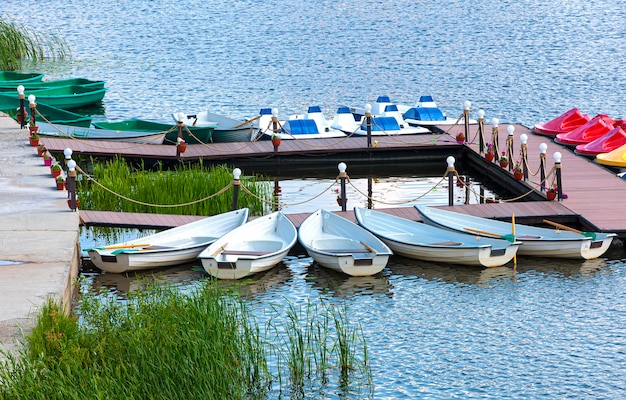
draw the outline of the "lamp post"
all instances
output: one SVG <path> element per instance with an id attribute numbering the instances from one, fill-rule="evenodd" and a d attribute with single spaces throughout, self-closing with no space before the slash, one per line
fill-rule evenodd
<path id="1" fill-rule="evenodd" d="M 540 189 L 542 192 L 545 191 L 546 187 L 545 188 L 546 173 L 545 169 L 546 165 L 546 157 L 547 147 L 548 147 L 546 143 L 542 143 L 539 145 L 540 153 Z"/>
<path id="2" fill-rule="evenodd" d="M 484 135 L 484 119 L 485 111 L 479 108 L 478 113 L 478 119 L 479 141 L 479 154 L 483 156 L 485 144 Z"/>
<path id="3" fill-rule="evenodd" d="M 493 118 L 492 121 L 492 143 L 496 157 L 496 158 L 499 157 L 499 139 L 498 135 L 499 131 L 498 124 L 499 126 L 499 119 L 497 118 Z"/>
<path id="4" fill-rule="evenodd" d="M 464 130 L 466 141 L 469 141 L 469 118 L 471 103 L 468 99 L 463 103 L 464 111 Z"/>
<path id="5" fill-rule="evenodd" d="M 347 200 L 346 193 L 346 179 L 347 175 L 346 173 L 347 165 L 342 162 L 338 164 L 339 175 L 340 181 L 340 187 L 341 207 L 342 211 L 346 211 Z"/>
<path id="6" fill-rule="evenodd" d="M 561 166 L 562 154 L 559 152 L 555 152 L 553 155 L 555 163 L 555 169 L 557 184 L 557 199 L 558 201 L 562 200 L 562 178 L 561 173 L 562 175 Z"/>
<path id="7" fill-rule="evenodd" d="M 527 153 L 527 147 L 528 135 L 524 133 L 520 135 L 521 145 L 522 165 L 524 178 L 525 182 L 528 178 L 528 174 Z"/>
<path id="8" fill-rule="evenodd" d="M 507 156 L 509 160 L 509 171 L 513 171 L 513 153 L 514 133 L 515 129 L 514 125 L 508 125 L 507 128 L 508 135 L 507 140 Z"/>
<path id="9" fill-rule="evenodd" d="M 371 124 L 372 114 L 371 116 L 372 105 L 368 103 L 364 105 L 365 115 L 366 128 L 367 136 L 367 148 L 371 148 Z"/>
<path id="10" fill-rule="evenodd" d="M 236 167 L 233 171 L 233 179 L 234 177 L 233 186 L 233 198 L 232 203 L 231 210 L 235 211 L 238 207 L 238 194 L 239 190 L 241 173 L 242 173 L 241 169 L 237 168 Z"/>
<path id="11" fill-rule="evenodd" d="M 280 144 L 279 127 L 278 109 L 276 108 L 271 109 L 272 115 L 272 127 L 273 131 L 272 138 L 272 143 L 274 148 L 274 152 L 277 152 Z"/>
<path id="12" fill-rule="evenodd" d="M 31 116 L 30 115 L 31 126 L 35 126 L 35 120 L 36 100 L 36 95 L 32 94 L 28 96 L 29 105 Z"/>
<path id="13" fill-rule="evenodd" d="M 77 207 L 76 184 L 76 161 L 70 158 L 68 161 L 66 157 L 67 168 L 68 166 L 67 181 L 66 181 L 68 193 L 69 206 L 72 211 L 76 211 Z M 71 149 L 65 149 L 70 151 L 71 156 Z"/>
<path id="14" fill-rule="evenodd" d="M 178 133 L 176 145 L 176 157 L 178 158 L 182 152 L 186 151 L 186 146 L 185 142 L 183 138 L 183 134 L 182 132 L 184 124 L 184 120 L 186 116 L 183 112 L 179 112 L 176 116 L 177 120 Z"/>
<path id="15" fill-rule="evenodd" d="M 26 118 L 25 114 L 24 101 L 25 97 L 24 92 L 25 89 L 23 85 L 19 85 L 17 88 L 18 97 L 19 101 L 19 117 L 18 121 L 20 122 L 20 128 L 23 129 L 26 125 Z"/>
<path id="16" fill-rule="evenodd" d="M 446 160 L 447 164 L 448 184 L 448 200 L 449 206 L 454 206 L 454 186 L 453 181 L 455 169 L 455 156 L 448 156 Z"/>

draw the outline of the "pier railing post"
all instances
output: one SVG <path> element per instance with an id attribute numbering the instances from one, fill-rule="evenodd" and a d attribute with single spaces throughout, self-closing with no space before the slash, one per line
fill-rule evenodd
<path id="1" fill-rule="evenodd" d="M 543 193 L 546 189 L 545 181 L 546 179 L 546 157 L 547 147 L 548 147 L 546 143 L 542 143 L 539 145 L 540 153 L 540 189 Z"/>
<path id="2" fill-rule="evenodd" d="M 469 118 L 471 103 L 469 100 L 466 100 L 463 105 L 464 107 L 464 127 L 465 141 L 469 141 L 470 136 L 469 135 Z"/>
<path id="3" fill-rule="evenodd" d="M 275 154 L 277 151 L 278 153 L 278 147 L 280 143 L 279 128 L 278 108 L 274 108 L 270 111 L 272 111 L 272 132 L 273 130 L 272 138 L 272 142 Z M 276 137 L 279 140 L 275 140 Z"/>
<path id="4" fill-rule="evenodd" d="M 499 123 L 499 119 L 497 118 L 493 118 L 492 121 L 492 143 L 495 155 L 499 156 L 500 152 L 499 147 L 499 129 L 498 127 Z M 496 158 L 495 157 L 497 163 L 497 157 Z"/>
<path id="5" fill-rule="evenodd" d="M 76 183 L 76 163 L 74 160 L 70 159 L 67 163 L 68 170 L 67 175 L 67 179 L 66 183 L 68 192 L 69 208 L 75 212 L 77 208 Z"/>
<path id="6" fill-rule="evenodd" d="M 26 121 L 24 103 L 25 96 L 24 91 L 25 89 L 23 85 L 19 85 L 17 88 L 19 103 L 19 117 L 18 121 L 20 122 L 20 128 L 23 129 L 26 125 Z"/>
<path id="7" fill-rule="evenodd" d="M 176 157 L 179 158 L 181 154 L 181 148 L 182 148 L 181 144 L 184 143 L 183 135 L 182 130 L 183 130 L 185 114 L 181 112 L 177 114 L 177 121 L 178 133 L 176 145 Z"/>
<path id="8" fill-rule="evenodd" d="M 233 179 L 234 177 L 233 186 L 233 196 L 231 210 L 236 210 L 238 207 L 238 198 L 240 182 L 241 170 L 242 169 L 236 168 L 233 171 Z"/>
<path id="9" fill-rule="evenodd" d="M 528 173 L 527 151 L 527 147 L 528 135 L 524 133 L 520 135 L 521 145 L 521 146 L 522 168 L 523 172 L 524 181 L 527 181 L 529 172 Z"/>
<path id="10" fill-rule="evenodd" d="M 341 209 L 342 211 L 346 211 L 347 207 L 346 186 L 346 179 L 347 175 L 346 173 L 347 165 L 343 162 L 338 164 L 339 175 L 340 181 L 340 189 Z"/>
<path id="11" fill-rule="evenodd" d="M 480 109 L 479 108 L 478 115 L 478 122 L 479 150 L 479 154 L 483 156 L 485 144 L 484 131 L 484 114 L 485 114 L 484 110 Z"/>
<path id="12" fill-rule="evenodd" d="M 454 182 L 455 168 L 454 164 L 455 164 L 455 156 L 449 156 L 446 160 L 447 164 L 448 184 L 448 205 L 453 207 L 454 203 Z"/>
<path id="13" fill-rule="evenodd" d="M 30 112 L 31 113 L 30 118 L 33 125 L 35 125 L 36 119 L 35 121 L 36 107 L 36 96 L 32 94 L 28 96 L 28 97 Z"/>
<path id="14" fill-rule="evenodd" d="M 513 150 L 514 146 L 514 133 L 515 127 L 512 125 L 508 125 L 507 130 L 508 134 L 507 139 L 507 158 L 508 156 L 509 163 L 508 167 L 509 171 L 512 171 L 514 166 L 513 167 L 514 161 L 513 154 L 514 154 Z"/>
<path id="15" fill-rule="evenodd" d="M 559 152 L 555 152 L 553 156 L 554 157 L 555 165 L 556 182 L 557 188 L 557 200 L 560 201 L 563 199 L 562 178 L 561 164 L 562 154 Z"/>
<path id="16" fill-rule="evenodd" d="M 371 138 L 372 134 L 372 116 L 371 111 L 372 107 L 369 103 L 364 106 L 365 112 L 366 131 L 367 133 L 367 148 L 371 148 L 372 146 L 372 142 Z"/>

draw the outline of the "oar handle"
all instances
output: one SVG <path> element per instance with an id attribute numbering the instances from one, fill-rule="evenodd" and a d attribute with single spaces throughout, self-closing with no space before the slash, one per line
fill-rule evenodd
<path id="1" fill-rule="evenodd" d="M 561 229 L 577 233 L 582 234 L 582 231 L 569 227 L 565 225 L 560 224 L 552 221 L 546 220 L 544 218 L 543 222 L 547 224 L 558 228 Z"/>
<path id="2" fill-rule="evenodd" d="M 144 243 L 140 244 L 125 244 L 115 245 L 105 246 L 99 249 L 109 250 L 110 249 L 121 249 L 128 248 L 143 247 L 147 247 L 151 245 L 149 244 Z"/>
<path id="3" fill-rule="evenodd" d="M 503 235 L 496 233 L 490 232 L 476 229 L 470 228 L 465 227 L 464 229 L 470 232 L 482 234 L 497 237 L 499 238 Z"/>
<path id="4" fill-rule="evenodd" d="M 217 249 L 212 255 L 214 257 L 216 256 L 223 251 L 228 244 L 229 243 L 225 243 Z"/>
<path id="5" fill-rule="evenodd" d="M 236 128 L 234 129 L 239 128 L 245 125 L 255 121 L 256 120 L 260 118 L 260 114 L 259 116 L 253 118 L 245 121 L 233 127 Z"/>
<path id="6" fill-rule="evenodd" d="M 364 242 L 362 241 L 360 241 L 360 244 L 364 246 L 366 249 L 372 253 L 376 254 L 377 253 L 376 250 Z"/>

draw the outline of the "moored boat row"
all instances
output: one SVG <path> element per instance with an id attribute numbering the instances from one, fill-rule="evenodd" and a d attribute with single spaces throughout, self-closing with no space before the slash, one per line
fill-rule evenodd
<path id="1" fill-rule="evenodd" d="M 582 232 L 556 224 L 556 229 L 542 228 L 475 217 L 435 208 L 417 206 L 423 222 L 414 221 L 379 211 L 355 207 L 355 223 L 322 209 L 313 212 L 296 228 L 286 215 L 279 211 L 248 221 L 248 209 L 243 209 L 211 217 L 129 242 L 119 243 L 87 250 L 94 264 L 105 272 L 118 273 L 134 270 L 175 265 L 199 259 L 207 273 L 219 279 L 238 279 L 268 270 L 280 263 L 298 241 L 313 260 L 321 266 L 352 276 L 365 276 L 377 274 L 387 265 L 389 257 L 395 254 L 420 260 L 469 266 L 496 267 L 509 263 L 516 255 L 584 259 L 591 259 L 603 256 L 616 234 L 595 232 Z"/>

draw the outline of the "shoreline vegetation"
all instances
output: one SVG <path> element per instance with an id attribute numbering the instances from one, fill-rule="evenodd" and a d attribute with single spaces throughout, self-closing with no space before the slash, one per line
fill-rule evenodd
<path id="1" fill-rule="evenodd" d="M 70 57 L 70 51 L 66 42 L 57 35 L 50 33 L 41 33 L 27 26 L 21 25 L 0 16 L 0 61 L 0 70 L 6 70 L 13 71 L 21 69 L 23 60 L 40 61 L 46 59 L 53 59 L 62 60 Z"/>
<path id="2" fill-rule="evenodd" d="M 65 316 L 51 300 L 41 310 L 37 324 L 27 336 L 27 343 L 18 356 L 5 353 L 0 372 L 0 399 L 132 399 L 263 398 L 274 397 L 299 398 L 324 397 L 323 393 L 340 393 L 366 398 L 373 397 L 373 380 L 361 327 L 348 321 L 349 311 L 346 306 L 328 304 L 275 306 L 263 312 L 264 324 L 256 321 L 248 304 L 238 296 L 236 289 L 225 288 L 208 278 L 197 282 L 185 292 L 174 286 L 161 283 L 150 283 L 145 290 L 130 293 L 126 301 L 119 301 L 113 294 L 84 289 L 78 303 L 76 316 Z"/>

